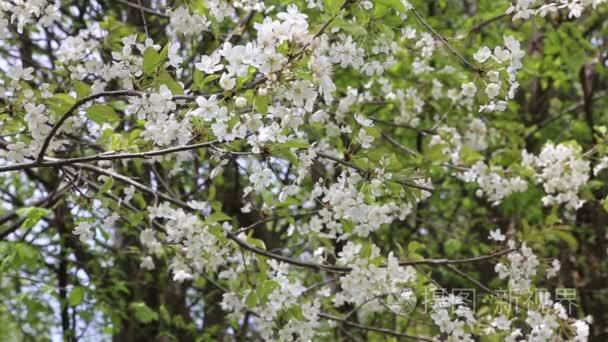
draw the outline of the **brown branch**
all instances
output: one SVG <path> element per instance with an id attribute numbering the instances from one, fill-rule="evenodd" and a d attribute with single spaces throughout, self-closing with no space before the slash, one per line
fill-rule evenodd
<path id="1" fill-rule="evenodd" d="M 469 69 L 479 74 L 483 74 L 484 70 L 478 67 L 473 64 L 468 60 L 453 47 L 449 44 L 447 40 L 432 27 L 426 21 L 417 10 L 416 8 L 411 9 L 415 15 L 425 28 L 429 31 L 453 54 L 459 58 L 464 66 Z"/>
<path id="2" fill-rule="evenodd" d="M 102 97 L 109 96 L 141 96 L 140 92 L 133 90 L 120 90 L 114 91 L 102 92 L 85 97 L 79 100 L 63 114 L 61 118 L 54 124 L 51 130 L 43 142 L 39 153 L 36 159 L 36 163 L 42 163 L 44 159 L 44 156 L 53 138 L 57 133 L 60 128 L 65 122 L 68 118 L 72 116 L 75 111 L 81 106 L 89 102 Z"/>
<path id="3" fill-rule="evenodd" d="M 211 147 L 222 142 L 218 140 L 214 140 L 208 142 L 186 145 L 163 149 L 136 153 L 123 153 L 113 154 L 103 153 L 91 156 L 79 157 L 62 159 L 46 158 L 48 160 L 41 162 L 31 162 L 16 164 L 0 167 L 0 173 L 8 171 L 22 170 L 25 169 L 64 166 L 71 165 L 79 163 L 114 160 L 127 159 L 148 159 L 157 156 L 173 153 Z"/>
<path id="4" fill-rule="evenodd" d="M 471 276 L 455 267 L 455 266 L 449 264 L 444 266 L 447 267 L 447 268 L 465 278 L 489 294 L 493 295 L 494 296 L 498 296 L 498 293 L 484 285 Z"/>
<path id="5" fill-rule="evenodd" d="M 476 257 L 460 259 L 424 259 L 420 260 L 402 261 L 398 263 L 403 266 L 406 265 L 446 265 L 459 264 L 472 263 L 482 261 L 499 257 L 510 253 L 516 250 L 515 248 L 502 250 L 491 254 Z"/>
<path id="6" fill-rule="evenodd" d="M 419 154 L 417 152 L 407 147 L 400 143 L 395 139 L 387 133 L 383 132 L 381 132 L 382 137 L 386 140 L 391 144 L 396 147 L 400 150 L 414 156 Z"/>
<path id="7" fill-rule="evenodd" d="M 322 152 L 316 152 L 317 156 L 322 158 L 331 160 L 348 167 L 353 169 L 365 176 L 369 172 L 349 162 L 344 160 Z M 405 186 L 433 193 L 434 189 L 429 187 L 406 181 L 392 180 L 392 181 L 400 184 Z"/>
<path id="8" fill-rule="evenodd" d="M 508 14 L 504 13 L 499 15 L 498 15 L 483 21 L 473 27 L 469 32 L 470 33 L 468 34 L 481 32 L 482 29 L 486 26 L 492 23 L 500 20 L 508 16 Z"/>
<path id="9" fill-rule="evenodd" d="M 146 18 L 144 8 L 142 5 L 141 0 L 138 0 L 139 8 L 142 21 L 145 33 L 147 38 L 149 38 L 149 32 Z"/>
<path id="10" fill-rule="evenodd" d="M 343 319 L 342 318 L 324 313 L 319 313 L 319 317 L 335 321 L 340 322 L 345 325 L 356 328 L 368 331 L 372 331 L 382 333 L 388 335 L 409 339 L 417 341 L 424 341 L 433 342 L 434 340 L 428 337 L 416 336 L 398 332 L 393 330 L 365 325 Z"/>
<path id="11" fill-rule="evenodd" d="M 55 203 L 62 197 L 64 193 L 68 191 L 73 185 L 69 184 L 55 191 L 47 197 L 42 199 L 27 206 L 34 207 L 42 207 L 47 208 L 51 206 Z M 22 223 L 25 219 L 22 219 L 17 222 L 8 228 L 0 232 L 0 240 L 5 238 L 19 228 Z M 0 218 L 0 226 L 9 221 L 18 217 L 17 210 L 15 210 L 1 217 Z"/>
<path id="12" fill-rule="evenodd" d="M 238 26 L 233 29 L 226 37 L 223 42 L 229 42 L 233 44 L 236 44 L 241 38 L 252 19 L 255 13 L 256 12 L 252 10 L 239 22 Z"/>
<path id="13" fill-rule="evenodd" d="M 155 10 L 150 8 L 145 7 L 140 4 L 136 4 L 125 0 L 118 0 L 118 3 L 119 2 L 126 5 L 140 10 L 149 14 L 150 14 L 163 18 L 169 18 L 169 15 L 166 14 Z"/>
<path id="14" fill-rule="evenodd" d="M 400 124 L 389 121 L 376 118 L 372 117 L 369 118 L 375 122 L 395 127 L 409 129 L 421 133 L 429 135 L 433 135 L 437 134 L 437 131 L 433 129 L 427 129 L 415 127 L 407 124 Z"/>
<path id="15" fill-rule="evenodd" d="M 44 140 L 39 153 L 36 159 L 37 164 L 43 163 L 45 154 L 53 138 L 67 119 L 71 117 L 78 108 L 83 105 L 99 98 L 106 97 L 132 96 L 139 97 L 143 96 L 147 93 L 135 90 L 118 90 L 114 91 L 110 91 L 102 92 L 85 97 L 76 101 L 74 105 L 67 110 L 62 116 L 53 126 L 47 137 Z M 193 100 L 198 96 L 202 96 L 206 94 L 199 94 L 197 95 L 174 95 L 171 100 Z"/>
<path id="16" fill-rule="evenodd" d="M 271 252 L 265 250 L 251 245 L 237 236 L 236 232 L 227 232 L 227 237 L 235 242 L 242 248 L 256 254 L 297 266 L 314 269 L 318 271 L 322 270 L 337 273 L 347 273 L 351 271 L 352 267 L 334 265 L 320 264 L 302 261 Z M 153 189 L 130 178 L 112 171 L 92 165 L 91 164 L 74 164 L 75 167 L 112 177 L 117 180 L 132 186 L 141 191 L 151 194 L 156 197 L 169 202 L 179 207 L 188 211 L 195 211 L 188 205 L 180 200 L 162 192 Z M 471 263 L 485 260 L 497 257 L 511 252 L 513 250 L 504 250 L 493 254 L 465 259 L 457 259 L 453 260 L 447 259 L 425 259 L 419 260 L 401 261 L 399 265 L 435 265 L 454 264 Z"/>

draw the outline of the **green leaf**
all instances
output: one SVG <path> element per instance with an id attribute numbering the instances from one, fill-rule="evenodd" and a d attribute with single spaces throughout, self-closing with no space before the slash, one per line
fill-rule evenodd
<path id="1" fill-rule="evenodd" d="M 602 206 L 607 213 L 608 211 L 608 197 L 606 197 L 602 202 Z"/>
<path id="2" fill-rule="evenodd" d="M 371 255 L 372 252 L 372 248 L 370 244 L 368 243 L 364 243 L 360 252 L 359 257 L 362 259 L 368 259 Z"/>
<path id="3" fill-rule="evenodd" d="M 344 2 L 344 0 L 325 0 L 324 3 L 325 12 L 331 15 L 338 13 L 340 9 Z"/>
<path id="4" fill-rule="evenodd" d="M 147 74 L 149 74 L 156 70 L 158 66 L 162 65 L 164 61 L 163 57 L 158 52 L 151 48 L 146 48 L 143 54 L 143 71 Z"/>
<path id="5" fill-rule="evenodd" d="M 257 288 L 257 294 L 259 302 L 263 303 L 267 301 L 268 297 L 273 291 L 279 287 L 279 285 L 276 281 L 272 280 L 267 280 L 262 283 L 262 285 Z"/>
<path id="6" fill-rule="evenodd" d="M 173 78 L 170 73 L 165 70 L 163 70 L 159 75 L 157 79 L 160 85 L 161 84 L 165 84 L 169 89 L 172 93 L 174 95 L 178 95 L 183 94 L 183 89 L 181 85 L 177 82 Z"/>
<path id="7" fill-rule="evenodd" d="M 231 217 L 227 215 L 222 212 L 215 212 L 207 217 L 205 220 L 205 224 L 210 224 L 223 221 L 227 221 L 231 220 Z"/>
<path id="8" fill-rule="evenodd" d="M 84 287 L 78 286 L 77 286 L 73 288 L 68 297 L 68 302 L 70 306 L 76 306 L 82 303 L 84 298 L 85 292 L 85 291 Z"/>
<path id="9" fill-rule="evenodd" d="M 464 163 L 468 165 L 472 165 L 473 164 L 479 160 L 483 160 L 483 155 L 475 151 L 468 146 L 467 145 L 463 145 L 460 152 L 461 159 Z"/>
<path id="10" fill-rule="evenodd" d="M 267 96 L 257 96 L 256 98 L 255 96 L 254 106 L 256 110 L 257 111 L 262 114 L 266 114 L 268 111 L 268 107 L 269 97 Z"/>
<path id="11" fill-rule="evenodd" d="M 169 312 L 164 305 L 161 304 L 159 310 L 162 321 L 166 323 L 171 323 L 171 316 Z"/>
<path id="12" fill-rule="evenodd" d="M 357 158 L 351 161 L 357 167 L 363 170 L 365 170 L 369 169 L 370 165 L 369 159 L 365 157 L 360 157 L 362 158 Z"/>
<path id="13" fill-rule="evenodd" d="M 381 4 L 393 9 L 394 9 L 400 12 L 404 12 L 405 10 L 405 8 L 401 0 L 375 0 L 376 4 Z"/>
<path id="14" fill-rule="evenodd" d="M 66 112 L 76 103 L 76 99 L 68 94 L 59 93 L 46 100 L 47 105 L 52 112 L 58 115 L 62 115 Z"/>
<path id="15" fill-rule="evenodd" d="M 140 322 L 146 324 L 158 320 L 158 315 L 155 311 L 150 308 L 143 302 L 135 302 L 130 304 L 130 308 L 133 310 L 136 320 Z"/>
<path id="16" fill-rule="evenodd" d="M 262 240 L 253 238 L 251 237 L 247 237 L 246 241 L 248 244 L 263 250 L 267 250 L 266 249 L 265 243 Z"/>
<path id="17" fill-rule="evenodd" d="M 77 99 L 80 99 L 89 96 L 91 93 L 91 86 L 81 81 L 77 81 L 76 83 L 75 81 L 75 88 L 77 95 Z"/>
<path id="18" fill-rule="evenodd" d="M 115 123 L 121 120 L 120 118 L 114 109 L 110 106 L 106 105 L 97 104 L 93 105 L 86 110 L 88 118 L 100 125 L 107 123 Z"/>
<path id="19" fill-rule="evenodd" d="M 275 145 L 275 146 L 279 148 L 288 148 L 305 149 L 310 147 L 310 145 L 308 142 L 301 139 L 294 139 Z"/>
<path id="20" fill-rule="evenodd" d="M 358 24 L 354 22 L 341 19 L 337 19 L 334 21 L 334 25 L 355 36 L 363 36 L 367 34 L 367 30 L 365 28 Z"/>
<path id="21" fill-rule="evenodd" d="M 249 309 L 250 309 L 254 308 L 257 304 L 258 300 L 256 292 L 252 292 L 247 296 L 246 300 L 246 304 Z"/>
<path id="22" fill-rule="evenodd" d="M 287 315 L 299 321 L 304 321 L 305 319 L 304 315 L 303 314 L 301 306 L 297 305 L 296 305 L 294 306 L 293 306 L 287 310 Z"/>
<path id="23" fill-rule="evenodd" d="M 48 209 L 35 207 L 29 207 L 16 210 L 19 217 L 25 218 L 24 222 L 21 224 L 20 228 L 24 229 L 28 229 L 34 227 L 41 219 L 50 214 L 50 212 Z"/>
<path id="24" fill-rule="evenodd" d="M 197 69 L 195 69 L 193 73 L 193 81 L 196 88 L 197 89 L 203 89 L 204 86 L 203 81 L 203 75 L 201 71 Z"/>
<path id="25" fill-rule="evenodd" d="M 460 241 L 455 239 L 449 239 L 444 243 L 444 247 L 448 255 L 453 255 L 460 251 L 462 247 L 462 245 Z"/>
<path id="26" fill-rule="evenodd" d="M 569 231 L 563 230 L 553 229 L 548 231 L 546 236 L 548 240 L 553 241 L 562 241 L 566 243 L 568 247 L 571 251 L 576 251 L 578 248 L 578 242 L 575 236 Z"/>
<path id="27" fill-rule="evenodd" d="M 113 186 L 114 182 L 114 180 L 112 177 L 108 177 L 105 182 L 102 186 L 99 191 L 100 194 L 104 194 L 108 192 Z"/>
<path id="28" fill-rule="evenodd" d="M 25 243 L 18 243 L 11 243 L 12 247 L 14 251 L 11 262 L 13 262 L 13 265 L 18 266 L 26 265 L 29 267 L 38 267 L 37 262 L 41 255 L 40 250 L 36 248 Z"/>
<path id="29" fill-rule="evenodd" d="M 286 159 L 291 163 L 295 165 L 299 164 L 298 163 L 298 159 L 296 155 L 288 148 L 274 148 L 272 151 L 272 155 L 276 157 L 280 157 Z"/>
<path id="30" fill-rule="evenodd" d="M 424 245 L 417 241 L 412 241 L 408 243 L 407 248 L 408 253 L 417 253 L 421 251 L 424 251 L 425 247 Z"/>

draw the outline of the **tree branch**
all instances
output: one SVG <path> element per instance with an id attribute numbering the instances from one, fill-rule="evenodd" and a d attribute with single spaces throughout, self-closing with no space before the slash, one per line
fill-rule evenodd
<path id="1" fill-rule="evenodd" d="M 126 159 L 146 159 L 167 154 L 192 150 L 211 147 L 222 142 L 219 140 L 214 140 L 208 142 L 186 145 L 163 149 L 136 153 L 123 153 L 113 154 L 103 153 L 91 156 L 79 157 L 62 159 L 46 158 L 48 161 L 36 162 L 37 161 L 17 164 L 0 167 L 0 173 L 8 171 L 23 170 L 23 169 L 65 166 L 79 163 L 90 162 L 115 160 Z"/>
<path id="2" fill-rule="evenodd" d="M 170 16 L 164 13 L 155 10 L 150 8 L 145 7 L 140 4 L 136 4 L 125 0 L 119 0 L 117 1 L 128 6 L 139 9 L 144 12 L 163 18 L 169 18 Z"/>
<path id="3" fill-rule="evenodd" d="M 469 69 L 479 74 L 484 73 L 484 70 L 476 66 L 469 61 L 453 47 L 449 44 L 445 38 L 436 31 L 433 27 L 429 25 L 426 21 L 421 15 L 416 8 L 411 9 L 415 15 L 422 24 L 424 26 L 453 54 L 459 58 L 464 66 Z"/>
<path id="4" fill-rule="evenodd" d="M 122 96 L 141 96 L 142 93 L 134 90 L 120 90 L 114 91 L 103 92 L 91 95 L 83 98 L 75 102 L 75 104 L 65 112 L 62 116 L 53 126 L 51 130 L 43 142 L 42 146 L 36 159 L 36 163 L 42 163 L 44 159 L 44 156 L 53 138 L 57 133 L 60 128 L 71 115 L 82 105 L 99 98 L 109 96 L 107 97 Z"/>
<path id="5" fill-rule="evenodd" d="M 368 173 L 368 171 L 361 168 L 349 162 L 331 155 L 321 152 L 316 152 L 317 156 L 334 161 L 340 164 L 348 167 L 358 171 L 360 174 L 364 175 Z M 434 189 L 429 187 L 406 181 L 390 180 L 405 186 L 433 193 Z"/>
<path id="6" fill-rule="evenodd" d="M 400 333 L 396 331 L 388 329 L 369 326 L 346 320 L 336 316 L 331 315 L 324 313 L 319 313 L 319 317 L 335 321 L 340 322 L 345 325 L 356 328 L 364 330 L 377 332 L 397 337 L 419 341 L 424 341 L 433 342 L 434 340 L 428 337 L 417 336 Z"/>
<path id="7" fill-rule="evenodd" d="M 320 264 L 302 261 L 271 252 L 256 247 L 249 244 L 240 238 L 236 232 L 226 232 L 228 238 L 232 240 L 242 248 L 256 254 L 297 266 L 314 269 L 318 271 L 322 270 L 337 273 L 347 273 L 353 270 L 351 267 L 334 265 Z M 195 211 L 188 205 L 182 201 L 162 192 L 157 191 L 127 177 L 109 170 L 87 164 L 80 164 L 73 164 L 76 167 L 112 177 L 117 180 L 132 186 L 139 190 L 153 195 L 163 200 L 165 200 L 187 211 Z M 457 259 L 453 260 L 447 259 L 436 259 L 408 260 L 399 262 L 401 266 L 410 265 L 435 265 L 454 264 L 471 263 L 485 260 L 497 257 L 513 251 L 510 249 L 483 256 L 464 259 Z"/>

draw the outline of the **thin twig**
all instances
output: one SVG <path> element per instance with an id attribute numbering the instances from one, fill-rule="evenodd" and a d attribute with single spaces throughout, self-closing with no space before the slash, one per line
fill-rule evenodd
<path id="1" fill-rule="evenodd" d="M 401 124 L 397 123 L 372 117 L 369 118 L 375 122 L 376 122 L 395 127 L 408 129 L 416 131 L 420 133 L 426 134 L 429 135 L 433 135 L 437 134 L 437 131 L 433 129 L 428 129 L 416 127 L 406 124 Z"/>
<path id="2" fill-rule="evenodd" d="M 384 132 L 381 132 L 382 137 L 390 143 L 399 149 L 411 155 L 416 155 L 419 154 L 415 151 L 405 146 L 397 141 L 392 137 L 388 134 Z"/>
<path id="3" fill-rule="evenodd" d="M 411 339 L 417 341 L 426 341 L 431 342 L 435 341 L 432 338 L 412 335 L 407 334 L 388 329 L 369 326 L 346 320 L 336 316 L 331 315 L 324 313 L 319 313 L 319 317 L 335 321 L 340 322 L 345 325 L 363 330 L 379 332 L 385 334 L 393 336 L 407 339 Z"/>
<path id="4" fill-rule="evenodd" d="M 328 154 L 321 152 L 316 152 L 317 156 L 322 158 L 331 160 L 336 162 L 340 164 L 356 170 L 363 175 L 367 174 L 369 172 L 349 162 Z M 407 181 L 391 180 L 402 185 L 413 188 L 425 191 L 432 193 L 435 189 Z"/>
<path id="5" fill-rule="evenodd" d="M 484 27 L 492 23 L 500 20 L 508 16 L 508 14 L 504 13 L 488 19 L 474 26 L 469 32 L 469 34 L 473 33 L 477 33 L 481 31 Z"/>
<path id="6" fill-rule="evenodd" d="M 277 254 L 251 245 L 242 239 L 234 232 L 226 232 L 228 238 L 232 240 L 242 248 L 256 254 L 297 266 L 309 268 L 321 271 L 325 271 L 337 273 L 347 273 L 353 270 L 351 267 L 316 263 L 303 261 Z M 112 177 L 117 180 L 132 186 L 139 190 L 153 195 L 158 198 L 165 200 L 186 210 L 190 211 L 194 211 L 189 205 L 165 193 L 155 190 L 128 177 L 106 169 L 91 165 L 78 163 L 73 165 L 76 167 Z M 457 259 L 453 260 L 447 259 L 428 259 L 405 261 L 399 262 L 400 265 L 432 265 L 455 264 L 478 262 L 500 256 L 506 254 L 513 250 L 505 250 L 494 254 L 464 259 Z"/>
<path id="7" fill-rule="evenodd" d="M 144 12 L 144 8 L 141 3 L 141 0 L 138 0 L 139 8 L 143 24 L 145 33 L 147 38 L 149 38 L 149 34 L 146 17 Z"/>
<path id="8" fill-rule="evenodd" d="M 486 255 L 475 257 L 460 259 L 424 259 L 420 260 L 402 261 L 398 263 L 401 265 L 442 265 L 461 264 L 472 263 L 491 259 L 499 257 L 510 253 L 516 250 L 515 248 L 510 248 Z"/>
<path id="9" fill-rule="evenodd" d="M 149 14 L 164 18 L 169 18 L 169 15 L 166 14 L 147 7 L 141 6 L 141 2 L 139 5 L 125 0 L 118 0 L 118 2 L 122 3 L 128 6 L 139 9 Z"/>
<path id="10" fill-rule="evenodd" d="M 469 61 L 453 47 L 449 44 L 447 40 L 441 35 L 431 26 L 430 26 L 417 10 L 416 8 L 411 9 L 415 15 L 422 24 L 424 26 L 440 41 L 441 41 L 444 46 L 453 54 L 459 58 L 464 66 L 479 74 L 484 73 L 484 70 L 476 66 Z"/>
<path id="11" fill-rule="evenodd" d="M 49 158 L 47 157 L 45 161 L 41 162 L 29 162 L 4 166 L 0 168 L 0 173 L 8 171 L 23 170 L 33 168 L 41 168 L 63 166 L 79 163 L 102 161 L 107 161 L 125 159 L 149 159 L 153 157 L 179 152 L 211 147 L 222 142 L 218 140 L 215 140 L 206 142 L 180 146 L 170 148 L 134 153 L 121 153 L 113 154 L 103 153 L 90 156 L 61 159 Z"/>
<path id="12" fill-rule="evenodd" d="M 70 118 L 77 109 L 81 106 L 96 99 L 107 96 L 141 96 L 140 92 L 133 90 L 120 90 L 114 91 L 102 92 L 85 97 L 75 102 L 62 116 L 53 126 L 51 130 L 44 140 L 39 153 L 36 159 L 36 162 L 39 163 L 43 162 L 46 151 L 50 144 L 53 138 L 57 133 L 60 128 L 65 122 L 69 118 Z"/>

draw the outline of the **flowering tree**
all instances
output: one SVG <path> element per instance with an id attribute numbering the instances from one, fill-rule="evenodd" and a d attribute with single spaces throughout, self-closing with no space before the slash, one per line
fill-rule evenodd
<path id="1" fill-rule="evenodd" d="M 606 341 L 607 304 L 608 143 L 608 7 L 605 0 L 465 0 L 461 1 L 401 0 L 238 0 L 130 0 L 102 1 L 0 0 L 0 322 L 0 340 L 139 341 L 293 340 L 534 341 Z"/>

